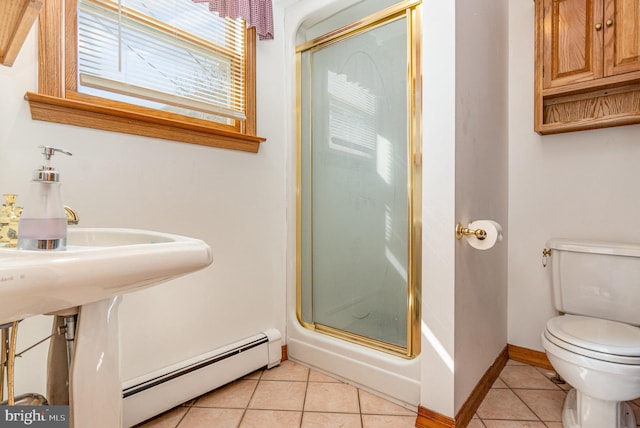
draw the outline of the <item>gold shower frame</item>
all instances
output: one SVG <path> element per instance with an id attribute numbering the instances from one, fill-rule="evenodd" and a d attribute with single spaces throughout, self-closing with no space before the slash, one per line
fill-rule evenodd
<path id="1" fill-rule="evenodd" d="M 297 111 L 297 156 L 296 175 L 297 179 L 296 198 L 296 314 L 298 322 L 304 327 L 311 330 L 408 359 L 414 358 L 420 353 L 421 309 L 421 293 L 422 261 L 421 257 L 422 235 L 422 100 L 421 39 L 422 33 L 421 10 L 421 0 L 410 0 L 399 3 L 339 29 L 326 34 L 296 47 L 297 91 L 296 97 Z M 301 169 L 302 149 L 301 105 L 302 101 L 301 85 L 302 79 L 302 53 L 308 50 L 321 48 L 367 31 L 392 21 L 406 17 L 407 29 L 407 64 L 408 136 L 408 160 L 409 182 L 407 199 L 408 203 L 409 223 L 408 261 L 407 329 L 406 348 L 315 323 L 311 324 L 302 320 L 302 271 L 301 267 L 302 235 L 302 173 Z"/>

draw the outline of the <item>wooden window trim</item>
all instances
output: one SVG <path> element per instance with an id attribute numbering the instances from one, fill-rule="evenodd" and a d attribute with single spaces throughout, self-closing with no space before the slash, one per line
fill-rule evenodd
<path id="1" fill-rule="evenodd" d="M 203 120 L 83 94 L 77 92 L 76 21 L 76 0 L 46 0 L 40 14 L 39 33 L 39 93 L 27 92 L 26 98 L 30 105 L 32 119 L 118 132 L 255 153 L 265 138 L 256 135 L 255 57 L 256 39 L 255 27 L 247 30 L 245 84 L 246 92 L 246 120 L 236 122 L 236 126 L 230 126 Z"/>
<path id="2" fill-rule="evenodd" d="M 35 21 L 42 6 L 42 1 L 28 0 L 4 0 L 0 5 L 0 39 L 0 64 L 8 67 L 12 66 L 32 26 Z"/>

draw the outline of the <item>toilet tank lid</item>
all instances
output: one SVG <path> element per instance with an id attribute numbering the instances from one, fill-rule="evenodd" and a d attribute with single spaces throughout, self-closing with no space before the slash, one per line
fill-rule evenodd
<path id="1" fill-rule="evenodd" d="M 548 248 L 563 251 L 567 251 L 587 253 L 614 255 L 636 257 L 640 257 L 640 244 L 628 243 L 622 243 L 599 241 L 580 240 L 568 239 L 550 239 L 547 244 Z"/>

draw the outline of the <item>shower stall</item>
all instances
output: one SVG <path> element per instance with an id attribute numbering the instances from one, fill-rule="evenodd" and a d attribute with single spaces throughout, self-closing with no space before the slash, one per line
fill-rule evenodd
<path id="1" fill-rule="evenodd" d="M 327 335 L 361 348 L 372 349 L 392 357 L 410 360 L 420 352 L 420 270 L 421 222 L 420 37 L 420 1 L 407 1 L 382 7 L 380 1 L 364 1 L 305 30 L 303 40 L 297 47 L 298 128 L 297 193 L 297 270 L 296 313 L 298 323 L 310 333 Z"/>

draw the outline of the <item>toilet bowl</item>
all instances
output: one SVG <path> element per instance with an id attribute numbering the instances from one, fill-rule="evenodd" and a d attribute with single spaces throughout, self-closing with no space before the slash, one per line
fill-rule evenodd
<path id="1" fill-rule="evenodd" d="M 559 374 L 575 389 L 570 392 L 565 402 L 563 413 L 563 424 L 565 428 L 588 428 L 592 427 L 631 428 L 636 427 L 636 422 L 632 409 L 624 402 L 640 397 L 640 328 L 617 322 L 580 316 L 566 315 L 550 319 L 542 336 L 542 343 L 551 363 Z"/>
<path id="2" fill-rule="evenodd" d="M 555 306 L 562 315 L 551 318 L 541 336 L 542 344 L 552 365 L 558 374 L 574 388 L 568 393 L 563 407 L 562 418 L 564 428 L 636 428 L 635 414 L 625 402 L 640 397 L 640 293 L 640 246 L 594 243 L 560 240 L 550 241 L 552 252 L 552 279 Z"/>

